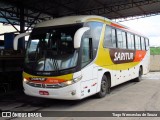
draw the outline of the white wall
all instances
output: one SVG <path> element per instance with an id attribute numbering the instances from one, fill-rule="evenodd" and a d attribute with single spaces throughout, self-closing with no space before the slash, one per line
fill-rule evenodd
<path id="1" fill-rule="evenodd" d="M 160 55 L 151 55 L 150 58 L 150 71 L 160 71 Z"/>

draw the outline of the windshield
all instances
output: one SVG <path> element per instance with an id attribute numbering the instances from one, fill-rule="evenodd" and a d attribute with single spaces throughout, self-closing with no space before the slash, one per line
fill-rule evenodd
<path id="1" fill-rule="evenodd" d="M 32 33 L 30 37 L 30 39 L 28 43 L 26 52 L 25 63 L 26 68 L 31 69 L 35 71 L 55 71 L 72 68 L 76 66 L 77 64 L 78 58 L 78 54 L 77 50 L 74 49 L 73 42 L 74 41 L 73 39 L 75 32 L 82 26 L 80 25 L 67 25 L 65 26 L 52 27 L 40 28 L 35 28 Z"/>

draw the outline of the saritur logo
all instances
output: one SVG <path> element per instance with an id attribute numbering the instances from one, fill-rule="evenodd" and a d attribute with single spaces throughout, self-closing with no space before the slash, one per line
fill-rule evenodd
<path id="1" fill-rule="evenodd" d="M 44 81 L 48 79 L 46 78 L 33 78 L 35 77 L 29 79 L 32 81 Z"/>
<path id="2" fill-rule="evenodd" d="M 114 64 L 128 63 L 134 61 L 135 57 L 135 51 L 133 50 L 119 49 L 111 49 L 109 50 L 111 59 Z"/>
<path id="3" fill-rule="evenodd" d="M 114 61 L 125 60 L 133 60 L 133 53 L 125 52 L 115 52 L 114 57 L 115 55 Z"/>

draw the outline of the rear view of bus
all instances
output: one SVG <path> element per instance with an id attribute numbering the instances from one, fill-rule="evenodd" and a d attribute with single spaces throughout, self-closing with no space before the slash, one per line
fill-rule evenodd
<path id="1" fill-rule="evenodd" d="M 40 97 L 50 98 L 57 99 L 68 99 L 70 100 L 81 99 L 95 94 L 99 97 L 103 97 L 110 92 L 110 88 L 114 86 L 129 80 L 136 78 L 137 81 L 140 81 L 141 75 L 147 73 L 149 70 L 149 42 L 147 38 L 133 32 L 126 28 L 103 17 L 95 16 L 72 16 L 68 17 L 59 18 L 41 23 L 37 24 L 33 30 L 30 36 L 27 47 L 26 51 L 24 69 L 23 75 L 24 79 L 23 80 L 24 92 L 28 95 Z"/>

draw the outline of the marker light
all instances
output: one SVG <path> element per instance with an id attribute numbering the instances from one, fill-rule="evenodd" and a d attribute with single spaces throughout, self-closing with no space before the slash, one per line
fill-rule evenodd
<path id="1" fill-rule="evenodd" d="M 74 82 L 77 82 L 81 80 L 82 78 L 82 76 L 80 76 L 78 77 L 73 79 Z"/>

